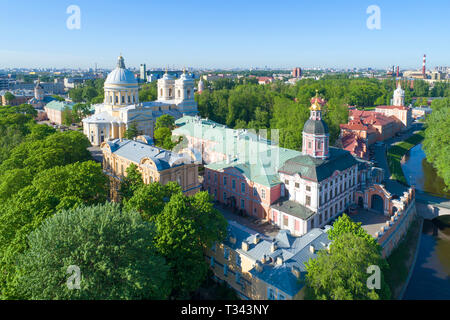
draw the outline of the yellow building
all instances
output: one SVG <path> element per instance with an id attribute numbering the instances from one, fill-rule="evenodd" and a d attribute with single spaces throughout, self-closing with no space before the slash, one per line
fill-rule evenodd
<path id="1" fill-rule="evenodd" d="M 198 165 L 189 155 L 179 154 L 151 145 L 151 138 L 147 136 L 140 136 L 135 140 L 118 139 L 106 142 L 101 145 L 103 156 L 103 169 L 111 178 L 111 195 L 114 200 L 118 199 L 117 192 L 122 178 L 127 175 L 126 170 L 132 163 L 136 165 L 141 173 L 144 183 L 148 184 L 154 182 L 158 182 L 164 185 L 170 181 L 174 181 L 178 183 L 186 195 L 192 195 L 199 191 L 201 185 L 198 179 Z"/>
<path id="2" fill-rule="evenodd" d="M 229 221 L 228 230 L 228 238 L 222 243 L 214 244 L 212 248 L 208 248 L 205 253 L 206 258 L 214 274 L 216 280 L 226 283 L 237 292 L 242 299 L 259 300 L 292 300 L 303 299 L 304 294 L 305 264 L 309 259 L 314 259 L 318 250 L 327 249 L 330 242 L 327 235 L 328 227 L 324 230 L 316 228 L 301 237 L 293 237 L 288 230 L 281 230 L 274 238 L 260 234 L 234 221 Z"/>

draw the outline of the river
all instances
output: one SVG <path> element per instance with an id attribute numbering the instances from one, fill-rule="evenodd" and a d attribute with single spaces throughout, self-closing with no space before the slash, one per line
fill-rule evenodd
<path id="1" fill-rule="evenodd" d="M 450 299 L 450 216 L 444 216 L 432 221 L 425 220 L 422 232 L 420 245 L 416 263 L 413 273 L 408 286 L 405 292 L 403 299 Z M 449 197 L 450 193 L 443 191 L 444 183 L 442 179 L 436 175 L 435 169 L 426 161 L 426 156 L 420 144 L 410 150 L 402 167 L 406 178 L 409 183 L 413 182 L 417 189 L 429 192 L 438 195 Z"/>

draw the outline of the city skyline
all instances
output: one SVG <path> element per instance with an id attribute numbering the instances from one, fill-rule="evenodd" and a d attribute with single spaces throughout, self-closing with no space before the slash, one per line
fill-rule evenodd
<path id="1" fill-rule="evenodd" d="M 33 68 L 93 68 L 96 63 L 99 68 L 113 68 L 118 55 L 122 53 L 128 66 L 136 68 L 143 62 L 149 68 L 167 66 L 206 68 L 248 68 L 253 67 L 290 68 L 294 66 L 332 68 L 371 68 L 384 69 L 397 64 L 403 69 L 420 69 L 423 54 L 427 54 L 427 69 L 449 64 L 445 53 L 449 51 L 450 43 L 441 41 L 450 28 L 450 24 L 445 15 L 450 9 L 450 4 L 443 1 L 430 1 L 434 4 L 408 0 L 408 4 L 383 1 L 349 1 L 344 4 L 325 1 L 315 4 L 299 1 L 286 1 L 281 4 L 265 1 L 240 3 L 234 0 L 227 4 L 202 1 L 175 1 L 170 3 L 134 1 L 123 3 L 111 3 L 101 0 L 94 3 L 86 1 L 60 1 L 56 4 L 49 1 L 42 1 L 38 9 L 23 5 L 22 1 L 3 1 L 1 27 L 11 31 L 4 34 L 4 45 L 0 52 L 0 68 L 28 67 Z M 369 30 L 365 22 L 371 16 L 365 12 L 370 5 L 380 6 L 381 30 Z M 70 5 L 76 5 L 81 9 L 80 29 L 70 30 L 65 26 L 70 14 L 65 12 Z"/>

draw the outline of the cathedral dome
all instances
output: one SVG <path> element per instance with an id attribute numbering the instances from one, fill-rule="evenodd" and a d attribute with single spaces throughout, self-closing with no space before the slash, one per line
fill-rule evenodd
<path id="1" fill-rule="evenodd" d="M 327 124 L 322 120 L 315 120 L 309 119 L 305 122 L 303 130 L 304 133 L 319 135 L 324 135 L 329 133 L 329 130 Z"/>
<path id="2" fill-rule="evenodd" d="M 121 55 L 118 59 L 117 67 L 107 76 L 105 83 L 106 85 L 113 84 L 121 85 L 126 84 L 130 84 L 137 85 L 137 81 L 133 73 L 127 69 L 125 67 L 124 60 L 122 56 Z"/>

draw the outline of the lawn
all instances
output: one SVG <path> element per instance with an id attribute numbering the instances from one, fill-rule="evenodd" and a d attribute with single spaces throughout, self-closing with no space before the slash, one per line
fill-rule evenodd
<path id="1" fill-rule="evenodd" d="M 422 130 L 417 132 L 407 139 L 397 144 L 390 147 L 387 152 L 387 160 L 392 179 L 396 180 L 405 185 L 408 185 L 402 169 L 401 165 L 401 161 L 404 155 L 412 148 L 416 145 L 421 143 L 424 138 L 424 130 Z"/>

